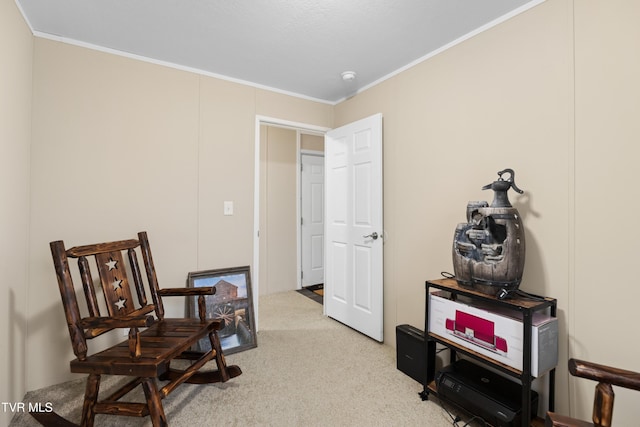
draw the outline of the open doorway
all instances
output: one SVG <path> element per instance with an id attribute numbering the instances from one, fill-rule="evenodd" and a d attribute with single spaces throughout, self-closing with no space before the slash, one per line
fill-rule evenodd
<path id="1" fill-rule="evenodd" d="M 260 275 L 262 293 L 267 294 L 298 289 L 311 286 L 322 286 L 324 278 L 324 140 L 322 135 L 310 134 L 302 130 L 270 125 L 262 125 L 260 148 L 261 153 L 260 176 Z"/>
<path id="2" fill-rule="evenodd" d="M 324 153 L 324 133 L 330 129 L 316 126 L 263 117 L 256 117 L 256 128 L 254 202 L 254 260 L 253 267 L 254 307 L 256 307 L 256 320 L 259 319 L 258 296 L 283 291 L 300 289 L 303 283 L 302 264 L 307 259 L 303 256 L 302 231 L 302 171 L 301 167 L 303 155 L 314 155 L 319 158 Z M 317 264 L 319 251 L 316 244 L 315 255 Z M 318 190 L 316 186 L 314 199 L 318 200 Z M 323 209 L 318 207 L 316 202 L 316 216 L 318 210 L 323 213 Z"/>
<path id="3" fill-rule="evenodd" d="M 383 331 L 383 240 L 384 232 L 382 216 L 382 114 L 376 114 L 332 130 L 256 117 L 254 228 L 254 305 L 256 313 L 256 328 L 259 329 L 259 296 L 267 294 L 269 290 L 260 284 L 261 222 L 260 210 L 261 202 L 261 125 L 296 129 L 298 151 L 301 131 L 325 136 L 325 198 L 325 240 L 331 247 L 325 247 L 325 296 L 323 310 L 325 314 L 381 342 Z M 359 273 L 355 280 L 346 280 L 354 270 Z M 363 302 L 368 304 L 366 310 L 362 310 Z M 362 248 L 360 252 L 353 250 L 355 246 Z"/>

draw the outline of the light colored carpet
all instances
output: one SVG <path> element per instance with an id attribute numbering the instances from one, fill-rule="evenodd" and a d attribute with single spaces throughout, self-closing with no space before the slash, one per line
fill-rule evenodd
<path id="1" fill-rule="evenodd" d="M 260 297 L 260 330 L 257 335 L 259 347 L 227 356 L 227 363 L 241 366 L 244 374 L 223 384 L 197 385 L 184 384 L 163 401 L 169 425 L 173 427 L 226 426 L 416 426 L 442 427 L 451 425 L 451 419 L 436 401 L 422 401 L 418 394 L 422 388 L 420 384 L 396 369 L 395 350 L 387 345 L 380 344 L 321 314 L 323 306 L 296 292 L 292 291 Z M 73 422 L 79 422 L 85 383 L 82 379 L 30 392 L 25 397 L 25 402 L 51 402 L 54 411 Z M 96 426 L 150 426 L 150 419 L 97 415 Z M 18 413 L 12 421 L 10 427 L 40 426 L 29 414 Z M 103 389 L 115 385 L 119 378 L 104 378 Z M 142 393 L 138 393 L 137 400 L 143 401 Z"/>

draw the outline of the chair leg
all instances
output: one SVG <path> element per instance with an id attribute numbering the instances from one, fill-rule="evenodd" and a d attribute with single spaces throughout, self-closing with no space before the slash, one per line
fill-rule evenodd
<path id="1" fill-rule="evenodd" d="M 168 425 L 162 404 L 161 397 L 156 384 L 153 378 L 145 378 L 142 383 L 143 388 L 149 410 L 149 414 L 153 427 L 167 427 Z"/>
<path id="2" fill-rule="evenodd" d="M 220 380 L 223 382 L 229 381 L 230 377 L 226 364 L 219 337 L 216 331 L 212 331 L 209 335 L 210 342 L 212 347 L 216 353 L 215 357 L 219 373 L 220 373 Z"/>
<path id="3" fill-rule="evenodd" d="M 81 427 L 93 427 L 95 415 L 94 408 L 97 401 L 98 393 L 100 385 L 100 375 L 94 374 L 90 374 L 87 379 L 81 422 Z"/>

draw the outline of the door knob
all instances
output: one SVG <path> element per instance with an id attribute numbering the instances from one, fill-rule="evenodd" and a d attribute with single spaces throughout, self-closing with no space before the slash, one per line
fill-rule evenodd
<path id="1" fill-rule="evenodd" d="M 379 236 L 377 232 L 374 232 L 368 235 L 364 235 L 363 238 L 373 238 L 371 239 L 376 240 Z"/>

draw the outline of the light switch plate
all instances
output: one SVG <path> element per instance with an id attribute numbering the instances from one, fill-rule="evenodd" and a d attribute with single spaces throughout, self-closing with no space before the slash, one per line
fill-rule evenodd
<path id="1" fill-rule="evenodd" d="M 233 209 L 234 209 L 233 205 L 233 201 L 224 201 L 224 216 L 233 215 Z"/>

